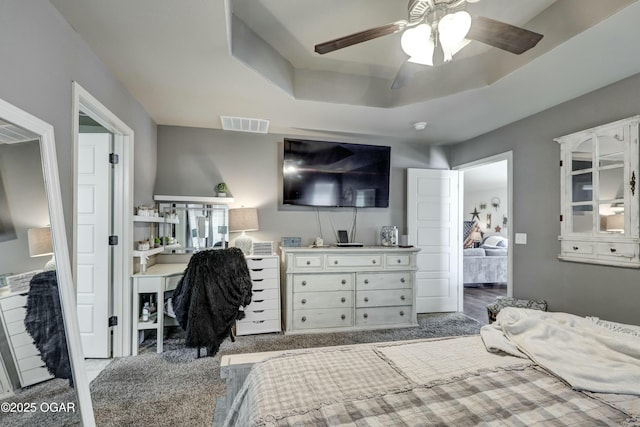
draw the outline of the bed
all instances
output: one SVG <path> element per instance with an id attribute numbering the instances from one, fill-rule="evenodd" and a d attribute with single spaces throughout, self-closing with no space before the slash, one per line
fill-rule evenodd
<path id="1" fill-rule="evenodd" d="M 484 326 L 480 335 L 463 337 L 345 346 L 287 353 L 254 365 L 231 405 L 225 421 L 225 426 L 252 426 L 421 425 L 606 425 L 640 426 L 640 327 L 609 322 L 562 313 L 552 313 L 516 308 L 502 309 L 493 325 Z"/>

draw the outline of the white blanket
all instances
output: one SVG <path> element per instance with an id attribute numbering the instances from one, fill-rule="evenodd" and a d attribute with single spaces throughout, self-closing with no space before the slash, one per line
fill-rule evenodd
<path id="1" fill-rule="evenodd" d="M 552 313 L 526 309 L 508 307 L 500 311 L 495 324 L 483 327 L 481 334 L 489 351 L 500 349 L 513 354 L 513 345 L 535 362 L 564 380 L 575 389 L 596 392 L 640 395 L 640 336 L 602 325 L 590 319 L 564 313 Z M 510 343 L 501 342 L 500 337 L 495 335 L 495 330 L 501 331 Z"/>

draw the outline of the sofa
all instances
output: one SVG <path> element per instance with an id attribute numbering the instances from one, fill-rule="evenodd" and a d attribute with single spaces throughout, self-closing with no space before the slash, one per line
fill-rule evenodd
<path id="1" fill-rule="evenodd" d="M 493 239 L 487 243 L 487 238 L 480 247 L 463 249 L 463 285 L 477 285 L 495 283 L 506 283 L 508 275 L 508 247 L 505 239 L 497 241 Z M 493 244 L 498 242 L 499 245 Z"/>

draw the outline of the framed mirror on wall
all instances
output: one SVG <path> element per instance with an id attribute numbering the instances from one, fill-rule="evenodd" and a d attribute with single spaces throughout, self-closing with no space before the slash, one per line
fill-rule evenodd
<path id="1" fill-rule="evenodd" d="M 3 409 L 0 413 L 0 424 L 23 425 L 95 425 L 80 339 L 75 302 L 75 297 L 59 183 L 53 127 L 16 107 L 0 99 L 0 254 L 0 324 L 0 398 Z"/>

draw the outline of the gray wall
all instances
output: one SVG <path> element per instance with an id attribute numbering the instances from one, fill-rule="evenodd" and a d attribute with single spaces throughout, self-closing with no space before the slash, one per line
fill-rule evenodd
<path id="1" fill-rule="evenodd" d="M 144 110 L 48 1 L 40 0 L 0 0 L 0 57 L 2 61 L 0 68 L 0 97 L 54 126 L 56 147 L 68 241 L 71 248 L 71 234 L 73 199 L 73 142 L 71 133 L 72 125 L 72 82 L 76 81 L 134 130 L 136 163 L 134 181 L 135 185 L 134 198 L 136 203 L 151 200 L 155 175 L 156 139 L 156 125 Z"/>
<path id="2" fill-rule="evenodd" d="M 31 141 L 14 144 L 0 144 L 0 180 L 3 187 L 5 197 L 0 202 L 7 205 L 2 208 L 8 208 L 15 232 L 15 237 L 8 240 L 0 239 L 0 274 L 19 273 L 41 269 L 52 256 L 30 258 L 27 233 L 29 228 L 45 227 L 50 223 L 41 162 L 39 141 Z"/>
<path id="3" fill-rule="evenodd" d="M 297 236 L 302 238 L 303 245 L 311 244 L 314 238 L 321 235 L 317 218 L 319 214 L 324 239 L 328 243 L 335 243 L 331 225 L 332 221 L 336 229 L 348 229 L 352 219 L 352 209 L 320 209 L 318 214 L 314 208 L 282 206 L 282 146 L 284 135 L 256 134 L 197 128 L 158 126 L 158 171 L 155 189 L 156 194 L 202 196 L 214 196 L 217 182 L 225 181 L 234 200 L 232 207 L 258 207 L 260 231 L 249 233 L 256 240 L 274 241 L 277 246 L 283 236 Z M 406 167 L 447 169 L 446 156 L 440 149 L 431 149 L 425 145 L 406 143 L 398 141 L 362 139 L 348 139 L 349 142 L 391 146 L 391 160 L 390 207 L 358 209 L 356 240 L 366 244 L 374 244 L 380 227 L 384 225 L 397 225 L 401 233 L 405 232 L 405 195 Z M 337 141 L 339 139 L 323 137 L 318 139 Z M 238 235 L 231 234 L 232 242 Z"/>
<path id="4" fill-rule="evenodd" d="M 513 218 L 509 218 L 514 231 L 528 233 L 528 245 L 510 245 L 514 253 L 513 276 L 513 291 L 515 297 L 547 299 L 551 310 L 596 316 L 609 320 L 635 324 L 640 324 L 640 311 L 637 306 L 640 299 L 640 270 L 602 266 L 558 261 L 560 224 L 560 192 L 559 147 L 553 138 L 640 113 L 640 74 L 627 79 L 560 105 L 472 140 L 451 147 L 450 164 L 454 166 L 507 151 L 513 150 Z"/>

